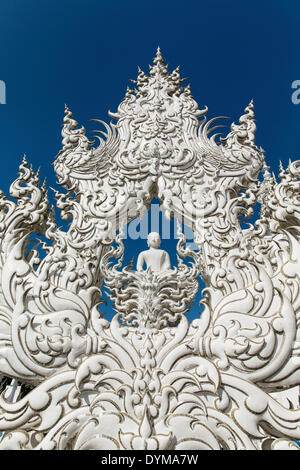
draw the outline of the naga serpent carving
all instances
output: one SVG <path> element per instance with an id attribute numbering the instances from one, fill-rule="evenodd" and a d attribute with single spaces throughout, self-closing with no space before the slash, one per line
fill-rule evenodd
<path id="1" fill-rule="evenodd" d="M 26 389 L 26 393 L 13 393 L 8 380 L 0 397 L 0 449 L 163 449 L 298 449 L 293 441 L 300 439 L 300 409 L 283 407 L 273 393 L 300 384 L 300 233 L 300 162 L 291 162 L 286 170 L 281 166 L 278 179 L 270 173 L 262 149 L 255 145 L 254 103 L 249 103 L 238 124 L 233 123 L 227 137 L 220 138 L 214 133 L 216 119 L 206 120 L 207 109 L 199 109 L 188 86 L 183 87 L 178 68 L 169 74 L 159 48 L 148 75 L 139 70 L 134 90 L 128 89 L 116 113 L 110 113 L 114 123 L 99 122 L 105 128 L 96 135 L 99 145 L 88 139 L 84 128 L 79 126 L 66 106 L 62 134 L 62 147 L 54 164 L 59 183 L 65 191 L 55 191 L 56 204 L 63 220 L 70 220 L 69 230 L 65 232 L 56 226 L 54 208 L 49 208 L 46 186 L 23 158 L 17 180 L 11 185 L 9 199 L 0 193 L 0 373 Z M 142 215 L 153 198 L 157 197 L 167 217 L 182 219 L 193 231 L 200 252 L 188 250 L 179 226 L 178 266 L 158 273 L 122 267 L 122 229 L 127 222 Z M 190 323 L 185 314 L 197 291 L 199 274 L 206 284 L 200 317 Z M 110 293 L 117 315 L 109 322 L 98 312 L 103 280 Z M 261 206 L 258 220 L 242 229 L 241 218 L 250 218 L 257 203 Z M 39 247 L 29 248 L 30 239 L 37 232 L 41 238 Z"/>

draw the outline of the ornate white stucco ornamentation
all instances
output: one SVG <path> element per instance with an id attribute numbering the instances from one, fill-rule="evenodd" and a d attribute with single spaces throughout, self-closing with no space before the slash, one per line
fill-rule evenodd
<path id="1" fill-rule="evenodd" d="M 300 384 L 300 289 L 299 278 L 300 162 L 290 163 L 286 170 L 281 168 L 278 181 L 269 171 L 262 151 L 254 143 L 255 126 L 253 101 L 248 105 L 238 124 L 233 124 L 226 138 L 209 137 L 214 119 L 206 121 L 207 109 L 199 110 L 188 87 L 183 88 L 178 69 L 169 74 L 159 49 L 148 76 L 139 69 L 135 90 L 129 90 L 113 117 L 117 123 L 106 125 L 98 146 L 94 146 L 66 108 L 62 133 L 63 146 L 55 162 L 57 176 L 66 193 L 54 192 L 62 218 L 71 222 L 67 233 L 56 227 L 54 209 L 49 209 L 46 187 L 24 158 L 16 181 L 11 185 L 10 194 L 15 203 L 0 194 L 1 271 L 0 294 L 0 373 L 13 380 L 11 385 L 4 381 L 0 404 L 1 449 L 298 449 L 293 440 L 300 439 L 300 409 L 284 407 L 273 393 Z M 142 215 L 155 195 L 167 216 L 182 219 L 193 231 L 199 251 L 195 253 L 187 249 L 179 225 L 178 266 L 173 269 L 136 271 L 134 266 L 122 267 L 123 252 L 122 229 L 128 221 Z M 200 317 L 189 324 L 185 314 L 198 289 L 199 273 L 206 284 Z M 103 278 L 118 313 L 110 323 L 98 313 Z M 40 261 L 38 248 L 30 249 L 29 239 L 36 231 L 52 243 L 40 242 L 47 255 Z M 240 217 L 250 217 L 257 202 L 261 204 L 260 216 L 254 225 L 242 230 Z"/>

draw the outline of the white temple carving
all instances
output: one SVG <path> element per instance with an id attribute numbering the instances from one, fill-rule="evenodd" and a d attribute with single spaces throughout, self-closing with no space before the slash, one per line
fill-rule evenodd
<path id="1" fill-rule="evenodd" d="M 300 233 L 300 161 L 290 162 L 288 168 L 281 167 L 278 180 L 269 170 L 262 149 L 255 145 L 254 105 L 252 101 L 224 139 L 214 133 L 216 119 L 207 120 L 207 108 L 199 109 L 188 86 L 183 87 L 178 68 L 169 73 L 159 48 L 148 76 L 140 69 L 134 90 L 129 89 L 115 114 L 110 113 L 115 123 L 98 122 L 106 129 L 97 134 L 99 145 L 87 138 L 84 126 L 80 128 L 66 106 L 62 134 L 62 148 L 53 164 L 63 192 L 55 191 L 56 204 L 63 220 L 70 220 L 70 227 L 66 232 L 56 226 L 54 208 L 49 208 L 47 188 L 23 157 L 18 178 L 10 187 L 11 200 L 0 194 L 1 273 L 0 282 L 0 372 L 3 377 L 0 401 L 0 449 L 117 449 L 121 450 L 218 449 L 299 449 L 294 440 L 300 440 L 300 408 L 286 405 L 276 397 L 276 393 L 300 385 Z M 184 236 L 178 223 L 177 267 L 161 267 L 135 270 L 135 266 L 122 266 L 124 250 L 122 231 L 126 222 L 142 216 L 155 196 L 166 216 L 182 220 L 193 232 L 199 251 L 186 249 Z M 199 275 L 204 281 L 202 313 L 190 323 L 185 314 L 197 292 Z M 103 281 L 108 288 L 117 314 L 110 323 L 99 312 Z M 28 248 L 30 237 L 36 232 L 45 238 L 40 248 Z M 261 208 L 257 221 L 242 227 L 241 218 L 250 218 L 257 203 Z"/>

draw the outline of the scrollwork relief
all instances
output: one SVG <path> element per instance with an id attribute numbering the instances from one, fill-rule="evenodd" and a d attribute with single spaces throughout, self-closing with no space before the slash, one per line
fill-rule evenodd
<path id="1" fill-rule="evenodd" d="M 139 69 L 134 90 L 128 89 L 110 124 L 95 121 L 104 128 L 90 140 L 66 105 L 62 133 L 62 147 L 53 166 L 63 191 L 53 190 L 57 208 L 70 225 L 66 232 L 57 227 L 54 207 L 49 207 L 47 188 L 23 157 L 18 178 L 10 187 L 10 199 L 0 192 L 0 372 L 5 379 L 0 399 L 0 449 L 127 449 L 209 449 L 299 449 L 293 441 L 300 439 L 300 408 L 283 406 L 276 398 L 275 392 L 300 385 L 299 202 L 299 161 L 291 162 L 286 170 L 281 164 L 278 180 L 268 167 L 262 149 L 255 145 L 255 121 L 253 101 L 247 106 L 238 123 L 233 123 L 227 136 L 219 139 L 217 118 L 207 119 L 208 108 L 199 109 L 188 85 L 184 86 L 178 68 L 170 74 L 159 49 L 148 75 Z M 177 266 L 137 269 L 135 265 L 123 266 L 124 246 L 121 233 L 125 225 L 148 210 L 153 197 L 157 197 L 167 217 L 175 217 L 192 229 L 199 251 L 188 250 L 178 223 Z M 199 275 L 205 282 L 198 319 L 189 322 L 186 314 L 197 293 Z M 110 323 L 99 311 L 102 291 L 107 288 L 117 314 Z M 259 203 L 260 213 L 256 221 L 243 226 L 240 218 L 249 219 Z M 30 249 L 30 240 L 36 233 L 43 239 Z"/>

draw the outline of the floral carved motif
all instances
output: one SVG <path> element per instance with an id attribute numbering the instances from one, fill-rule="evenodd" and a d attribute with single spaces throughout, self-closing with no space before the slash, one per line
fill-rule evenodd
<path id="1" fill-rule="evenodd" d="M 237 124 L 233 123 L 227 137 L 220 138 L 214 133 L 216 119 L 206 120 L 207 108 L 200 110 L 188 86 L 184 87 L 178 68 L 170 74 L 158 48 L 149 76 L 140 70 L 133 90 L 128 90 L 116 113 L 109 113 L 115 122 L 102 124 L 105 130 L 96 132 L 95 141 L 88 139 L 84 128 L 79 126 L 66 106 L 62 134 L 62 147 L 54 164 L 58 180 L 65 192 L 53 191 L 62 219 L 71 221 L 67 232 L 56 226 L 54 207 L 49 207 L 47 188 L 23 157 L 18 178 L 11 185 L 9 198 L 0 193 L 0 372 L 5 378 L 0 403 L 1 449 L 162 449 L 298 449 L 294 441 L 300 439 L 300 408 L 283 406 L 276 398 L 276 392 L 300 385 L 300 325 L 299 162 L 291 162 L 286 170 L 281 166 L 278 180 L 266 164 L 263 150 L 255 145 L 254 103 L 250 102 Z M 192 229 L 199 250 L 194 252 L 185 248 L 185 239 L 178 224 L 177 266 L 162 272 L 136 271 L 133 265 L 122 267 L 124 248 L 121 232 L 127 222 L 142 215 L 156 196 L 167 217 L 177 217 Z M 199 275 L 205 283 L 199 317 L 190 323 L 185 315 L 197 292 Z M 103 286 L 108 289 L 116 312 L 110 323 L 98 312 Z M 257 203 L 261 206 L 258 220 L 243 227 L 241 218 L 250 218 Z M 32 249 L 29 241 L 37 232 L 41 238 Z"/>

